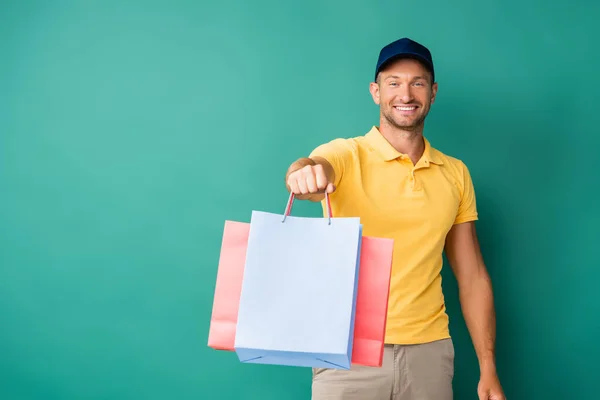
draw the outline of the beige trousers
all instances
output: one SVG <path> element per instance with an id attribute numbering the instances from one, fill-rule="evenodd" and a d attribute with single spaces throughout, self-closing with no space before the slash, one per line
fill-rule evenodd
<path id="1" fill-rule="evenodd" d="M 323 368 L 313 369 L 312 400 L 453 400 L 452 382 L 454 374 L 454 348 L 452 340 L 449 338 L 429 343 L 413 345 L 385 345 L 382 367 L 369 367 L 354 365 L 348 370 L 327 369 Z"/>

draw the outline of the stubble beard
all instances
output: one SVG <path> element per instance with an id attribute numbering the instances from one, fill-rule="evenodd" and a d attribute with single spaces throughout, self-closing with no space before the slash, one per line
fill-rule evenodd
<path id="1" fill-rule="evenodd" d="M 387 122 L 393 127 L 399 130 L 412 132 L 422 130 L 426 116 L 427 114 L 420 115 L 418 118 L 409 123 L 405 123 L 397 122 L 392 115 L 393 111 L 383 111 L 383 115 Z"/>

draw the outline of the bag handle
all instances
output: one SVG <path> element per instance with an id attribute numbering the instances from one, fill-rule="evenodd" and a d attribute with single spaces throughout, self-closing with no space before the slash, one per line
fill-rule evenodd
<path id="1" fill-rule="evenodd" d="M 291 213 L 292 208 L 295 196 L 293 192 L 290 192 L 290 195 L 286 207 L 282 221 L 282 223 L 285 222 L 286 217 Z M 328 220 L 328 224 L 330 225 L 331 223 L 332 213 L 330 200 L 329 195 L 326 191 L 325 193 L 325 197 L 327 206 Z"/>

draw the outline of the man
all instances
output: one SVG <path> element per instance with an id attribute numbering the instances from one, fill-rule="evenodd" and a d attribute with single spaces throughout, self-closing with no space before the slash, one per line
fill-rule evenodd
<path id="1" fill-rule="evenodd" d="M 424 122 L 438 91 L 430 50 L 415 41 L 405 38 L 389 44 L 381 50 L 370 92 L 374 101 L 380 108 L 379 126 L 375 126 L 363 136 L 346 139 L 338 138 L 317 147 L 308 157 L 297 160 L 289 168 L 286 175 L 286 187 L 300 199 L 322 201 L 325 191 L 329 192 L 333 217 L 360 216 L 364 235 L 393 238 L 395 242 L 383 365 L 380 369 L 355 365 L 348 371 L 332 369 L 313 369 L 313 400 L 449 400 L 453 398 L 454 352 L 441 286 L 442 253 L 444 249 L 458 282 L 461 306 L 480 364 L 480 380 L 477 390 L 480 400 L 505 400 L 495 367 L 495 316 L 491 283 L 480 252 L 474 222 L 478 218 L 473 184 L 468 170 L 464 163 L 435 149 L 423 135 Z"/>

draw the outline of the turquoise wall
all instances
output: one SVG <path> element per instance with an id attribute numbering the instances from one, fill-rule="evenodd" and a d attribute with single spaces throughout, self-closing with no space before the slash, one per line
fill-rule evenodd
<path id="1" fill-rule="evenodd" d="M 598 160 L 600 114 L 597 110 L 600 62 L 597 55 L 599 4 L 591 1 L 560 2 L 507 0 L 491 2 L 309 1 L 131 1 L 79 2 L 5 1 L 0 4 L 0 399 L 309 399 L 311 373 L 306 369 L 240 364 L 234 354 L 214 351 L 206 346 L 223 220 L 249 221 L 251 209 L 282 212 L 287 198 L 282 178 L 289 163 L 331 138 L 361 135 L 377 122 L 378 112 L 367 91 L 380 46 L 406 35 L 426 44 L 434 53 L 440 90 L 425 130 L 434 146 L 465 161 L 472 171 L 479 201 L 481 245 L 495 286 L 498 318 L 498 369 L 509 399 L 596 399 L 600 325 L 598 230 L 600 223 Z M 447 267 L 444 282 L 456 350 L 456 399 L 476 399 L 477 363 L 459 308 L 455 282 Z M 319 215 L 317 204 L 296 202 L 295 215 Z"/>

